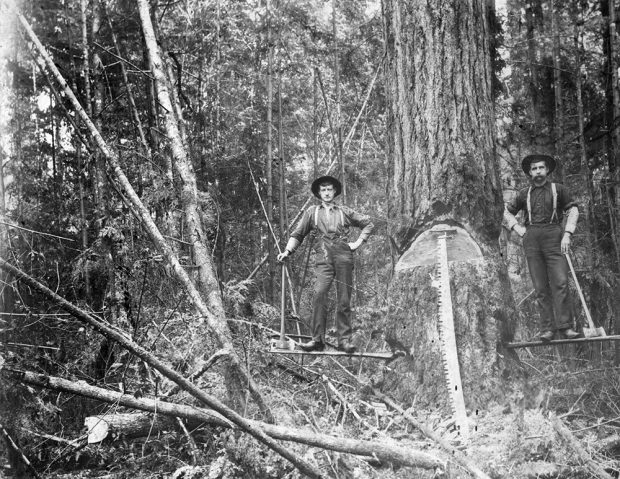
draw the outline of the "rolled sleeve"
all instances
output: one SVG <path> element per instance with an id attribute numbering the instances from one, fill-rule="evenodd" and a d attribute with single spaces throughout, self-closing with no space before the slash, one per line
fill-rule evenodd
<path id="1" fill-rule="evenodd" d="M 524 190 L 519 190 L 512 198 L 511 200 L 505 203 L 504 213 L 503 218 L 504 223 L 508 230 L 512 230 L 514 226 L 518 224 L 518 221 L 515 215 L 517 215 L 521 210 L 525 208 L 526 202 L 524 196 Z"/>
<path id="2" fill-rule="evenodd" d="M 375 226 L 372 222 L 369 216 L 358 213 L 352 210 L 347 211 L 347 213 L 350 223 L 350 224 L 361 229 L 359 239 L 365 242 L 372 233 Z"/>
<path id="3" fill-rule="evenodd" d="M 518 224 L 518 221 L 514 214 L 513 214 L 506 208 L 505 207 L 503 217 L 504 223 L 506 227 L 508 230 L 512 230 L 515 225 Z"/>
<path id="4" fill-rule="evenodd" d="M 515 196 L 509 201 L 505 203 L 505 208 L 510 214 L 514 216 L 520 211 L 525 208 L 526 204 L 525 198 L 527 190 L 519 190 Z"/>
<path id="5" fill-rule="evenodd" d="M 565 231 L 571 234 L 575 232 L 577 225 L 577 221 L 579 216 L 579 212 L 577 206 L 573 206 L 567 210 L 567 218 L 565 226 Z"/>
<path id="6" fill-rule="evenodd" d="M 576 199 L 569 189 L 562 185 L 558 185 L 558 204 L 561 209 L 565 212 L 567 212 L 573 208 L 578 208 L 578 203 Z"/>
<path id="7" fill-rule="evenodd" d="M 312 229 L 313 224 L 312 219 L 314 208 L 308 208 L 305 212 L 297 226 L 290 235 L 290 237 L 295 239 L 301 244 L 306 236 Z"/>

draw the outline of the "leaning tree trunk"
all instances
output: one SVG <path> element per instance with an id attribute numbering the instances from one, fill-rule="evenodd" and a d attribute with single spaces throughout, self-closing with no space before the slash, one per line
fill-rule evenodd
<path id="1" fill-rule="evenodd" d="M 417 404 L 442 408 L 448 399 L 441 364 L 441 343 L 438 325 L 437 294 L 428 275 L 435 275 L 435 250 L 433 240 L 427 243 L 427 251 L 418 248 L 423 233 L 439 223 L 457 228 L 459 241 L 476 253 L 479 258 L 461 262 L 448 239 L 448 256 L 456 260 L 450 264 L 450 279 L 458 355 L 466 405 L 473 411 L 504 394 L 504 388 L 499 386 L 501 374 L 509 369 L 497 353 L 498 344 L 512 337 L 511 319 L 514 312 L 514 304 L 505 265 L 500 255 L 498 239 L 503 208 L 495 151 L 494 118 L 491 78 L 489 15 L 493 15 L 486 0 L 471 0 L 456 2 L 408 2 L 401 0 L 384 0 L 384 23 L 387 49 L 386 76 L 389 121 L 388 158 L 388 206 L 390 234 L 400 253 L 389 289 L 389 314 L 382 324 L 389 344 L 409 351 L 406 360 L 384 375 L 383 387 L 401 400 L 416 398 Z"/>
<path id="2" fill-rule="evenodd" d="M 193 259 L 196 264 L 196 285 L 198 290 L 206 299 L 207 305 L 216 319 L 220 334 L 216 338 L 218 342 L 217 347 L 232 348 L 232 336 L 225 322 L 225 312 L 206 234 L 202 224 L 203 216 L 199 208 L 199 198 L 194 169 L 184 141 L 184 130 L 182 126 L 181 112 L 170 93 L 171 89 L 165 71 L 165 67 L 156 40 L 147 0 L 138 0 L 138 8 L 142 29 L 149 58 L 150 66 L 158 93 L 158 99 L 164 110 L 164 122 L 173 158 L 173 166 L 180 179 L 180 195 Z M 271 413 L 264 401 L 256 383 L 243 366 L 238 355 L 232 350 L 226 370 L 226 385 L 228 389 L 230 401 L 241 410 L 245 406 L 242 392 L 246 387 L 261 410 L 266 416 L 271 417 Z M 206 191 L 202 196 L 209 197 Z"/>

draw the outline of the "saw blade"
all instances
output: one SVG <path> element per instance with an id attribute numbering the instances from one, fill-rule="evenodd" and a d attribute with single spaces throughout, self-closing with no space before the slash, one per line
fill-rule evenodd
<path id="1" fill-rule="evenodd" d="M 437 277 L 434 284 L 438 289 L 439 323 L 443 364 L 449 396 L 455 423 L 455 432 L 466 442 L 469 438 L 469 427 L 466 413 L 460 373 L 454 325 L 447 250 L 447 243 L 448 235 L 444 232 L 437 237 Z"/>

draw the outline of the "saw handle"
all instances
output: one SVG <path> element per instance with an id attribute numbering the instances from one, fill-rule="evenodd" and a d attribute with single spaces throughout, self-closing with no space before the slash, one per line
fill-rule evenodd
<path id="1" fill-rule="evenodd" d="M 576 275 L 572 262 L 568 253 L 565 253 L 566 258 L 577 290 L 588 322 L 590 328 L 595 328 L 594 324 L 587 305 L 581 288 Z"/>

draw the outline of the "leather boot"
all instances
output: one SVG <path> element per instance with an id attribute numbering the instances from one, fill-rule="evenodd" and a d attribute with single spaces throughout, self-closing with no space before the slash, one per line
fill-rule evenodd
<path id="1" fill-rule="evenodd" d="M 543 331 L 538 336 L 540 340 L 544 342 L 548 342 L 552 340 L 554 336 L 554 332 L 552 331 Z"/>
<path id="2" fill-rule="evenodd" d="M 357 349 L 355 345 L 353 345 L 350 341 L 346 340 L 338 343 L 338 350 L 345 352 L 348 354 L 352 354 L 356 352 Z"/>
<path id="3" fill-rule="evenodd" d="M 566 339 L 574 339 L 580 336 L 580 333 L 579 333 L 571 328 L 567 328 L 562 330 L 561 331 Z"/>
<path id="4" fill-rule="evenodd" d="M 316 351 L 320 351 L 324 350 L 325 346 L 325 344 L 318 340 L 314 340 L 314 339 L 306 343 L 302 344 L 299 345 L 301 349 L 307 352 Z"/>

